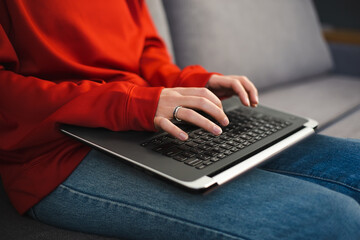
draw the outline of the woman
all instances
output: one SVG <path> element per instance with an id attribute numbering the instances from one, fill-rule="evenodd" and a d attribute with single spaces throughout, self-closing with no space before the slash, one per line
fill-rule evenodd
<path id="1" fill-rule="evenodd" d="M 53 225 L 74 230 L 126 238 L 153 239 L 220 239 L 307 238 L 352 237 L 360 235 L 360 215 L 358 181 L 359 172 L 354 172 L 353 166 L 358 164 L 359 142 L 316 136 L 280 156 L 264 168 L 297 176 L 318 184 L 258 169 L 238 179 L 207 196 L 202 196 L 184 192 L 163 182 L 140 173 L 117 161 L 66 137 L 58 132 L 58 123 L 64 123 L 90 127 L 104 127 L 115 131 L 134 130 L 156 131 L 161 129 L 182 140 L 187 140 L 187 134 L 171 123 L 176 106 L 184 106 L 175 113 L 177 118 L 197 125 L 216 135 L 221 134 L 221 127 L 196 113 L 193 109 L 203 110 L 225 127 L 229 122 L 223 110 L 219 98 L 237 94 L 244 105 L 255 107 L 258 103 L 257 90 L 245 76 L 224 76 L 214 73 L 209 73 L 200 66 L 190 66 L 182 70 L 171 62 L 163 42 L 159 39 L 143 1 L 126 1 L 110 0 L 105 3 L 84 1 L 57 0 L 51 1 L 2 0 L 1 4 L 0 83 L 1 138 L 0 143 L 0 172 L 5 189 L 16 209 L 22 214 L 27 213 L 35 219 Z M 310 178 L 308 172 L 328 173 L 328 179 L 324 181 L 317 176 Z M 349 176 L 356 176 L 351 187 L 346 186 Z M 344 150 L 349 152 L 347 161 L 344 161 Z M 325 156 L 324 151 L 328 155 L 326 159 L 317 159 L 317 156 Z M 336 179 L 340 176 L 342 180 L 338 185 Z"/>

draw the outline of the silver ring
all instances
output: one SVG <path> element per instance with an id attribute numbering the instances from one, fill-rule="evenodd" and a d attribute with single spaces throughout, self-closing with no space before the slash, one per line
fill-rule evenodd
<path id="1" fill-rule="evenodd" d="M 177 119 L 177 114 L 180 108 L 182 108 L 182 106 L 179 106 L 175 107 L 175 108 L 173 112 L 173 118 L 177 120 L 179 122 L 183 121 L 182 120 L 178 118 Z"/>

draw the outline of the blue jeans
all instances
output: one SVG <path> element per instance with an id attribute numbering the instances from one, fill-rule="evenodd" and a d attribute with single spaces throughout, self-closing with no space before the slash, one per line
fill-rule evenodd
<path id="1" fill-rule="evenodd" d="M 360 239 L 360 194 L 359 189 L 360 167 L 360 140 L 347 140 L 315 135 L 283 153 L 261 169 L 255 169 L 206 195 L 201 195 L 187 192 L 163 181 L 145 174 L 113 158 L 94 150 L 93 149 L 66 181 L 28 212 L 31 217 L 48 224 L 73 230 L 128 239 L 294 239 Z"/>

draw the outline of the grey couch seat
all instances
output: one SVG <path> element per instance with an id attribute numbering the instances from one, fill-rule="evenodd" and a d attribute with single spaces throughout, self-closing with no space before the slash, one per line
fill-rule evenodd
<path id="1" fill-rule="evenodd" d="M 70 231 L 50 226 L 37 221 L 33 220 L 26 216 L 20 216 L 11 204 L 9 200 L 4 191 L 1 180 L 0 181 L 0 240 L 10 240 L 14 239 L 25 240 L 40 240 L 38 239 L 47 240 L 54 240 L 61 239 L 68 240 L 72 239 L 77 240 L 110 240 L 115 238 L 108 238 L 100 236 Z"/>
<path id="2" fill-rule="evenodd" d="M 320 132 L 322 134 L 339 137 L 346 138 L 353 138 L 360 139 L 360 103 L 358 106 L 353 112 L 346 116 L 335 124 L 332 125 L 326 128 Z M 351 128 L 347 127 L 349 126 L 353 126 Z"/>
<path id="3" fill-rule="evenodd" d="M 330 122 L 340 117 L 344 114 L 356 108 L 360 103 L 360 78 L 331 74 L 310 78 L 300 81 L 290 83 L 263 91 L 260 95 L 260 102 L 265 105 L 273 107 L 273 108 L 285 111 L 298 115 L 312 118 L 318 120 L 320 128 Z"/>

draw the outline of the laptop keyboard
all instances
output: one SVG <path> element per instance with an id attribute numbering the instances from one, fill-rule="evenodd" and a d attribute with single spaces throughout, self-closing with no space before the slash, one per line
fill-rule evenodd
<path id="1" fill-rule="evenodd" d="M 142 143 L 141 146 L 149 148 L 156 152 L 200 170 L 233 154 L 244 149 L 253 144 L 291 125 L 291 123 L 280 119 L 271 117 L 264 114 L 255 112 L 249 109 L 239 108 L 226 113 L 231 123 L 227 126 L 222 128 L 223 132 L 220 136 L 216 136 L 202 129 L 190 125 L 182 129 L 188 133 L 189 137 L 187 141 L 181 141 L 166 133 L 150 140 Z"/>

